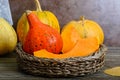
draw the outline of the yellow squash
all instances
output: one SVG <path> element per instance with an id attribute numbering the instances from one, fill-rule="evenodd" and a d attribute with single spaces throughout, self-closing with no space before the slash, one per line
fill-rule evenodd
<path id="1" fill-rule="evenodd" d="M 17 37 L 16 33 L 14 29 L 5 19 L 1 18 L 0 19 L 0 55 L 2 55 L 6 53 L 12 52 L 15 48 L 17 43 Z"/>
<path id="2" fill-rule="evenodd" d="M 40 4 L 38 0 L 35 0 L 36 6 L 37 9 L 34 11 L 32 12 L 35 12 L 36 16 L 37 15 L 41 22 L 43 22 L 45 24 L 49 25 L 55 29 L 59 32 L 60 32 L 60 26 L 57 18 L 52 12 L 48 11 L 42 11 L 41 8 Z M 24 13 L 19 20 L 17 24 L 17 33 L 19 41 L 23 43 L 24 41 L 24 39 L 29 29 L 29 26 L 28 21 L 26 15 L 26 13 Z"/>

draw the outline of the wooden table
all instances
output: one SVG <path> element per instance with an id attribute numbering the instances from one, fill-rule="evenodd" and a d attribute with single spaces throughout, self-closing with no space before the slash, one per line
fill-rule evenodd
<path id="1" fill-rule="evenodd" d="M 89 75 L 82 77 L 66 78 L 50 78 L 38 77 L 30 75 L 25 74 L 19 71 L 17 67 L 16 59 L 15 56 L 16 58 L 16 53 L 14 52 L 10 54 L 5 56 L 1 56 L 0 59 L 0 80 L 120 80 L 120 77 L 114 77 L 103 73 L 103 72 L 104 69 L 109 68 L 116 66 L 120 66 L 120 47 L 108 47 L 108 49 L 107 53 L 105 57 L 105 64 L 103 68 L 103 70 L 102 69 L 101 71 L 91 75 Z"/>

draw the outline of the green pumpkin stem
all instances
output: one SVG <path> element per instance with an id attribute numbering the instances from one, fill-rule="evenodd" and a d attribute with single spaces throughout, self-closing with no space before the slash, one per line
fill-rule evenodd
<path id="1" fill-rule="evenodd" d="M 35 0 L 37 11 L 41 11 L 42 12 L 41 6 L 39 0 Z"/>
<path id="2" fill-rule="evenodd" d="M 83 16 L 81 16 L 80 19 L 82 22 L 82 26 L 84 26 L 85 17 Z"/>
<path id="3" fill-rule="evenodd" d="M 82 25 L 84 29 L 84 38 L 87 38 L 87 32 L 84 26 L 85 22 L 84 24 L 85 20 L 85 17 L 83 16 L 81 16 L 80 19 L 82 21 Z"/>

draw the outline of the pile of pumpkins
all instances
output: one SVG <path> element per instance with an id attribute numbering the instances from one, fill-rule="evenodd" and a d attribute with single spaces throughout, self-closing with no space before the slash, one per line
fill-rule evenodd
<path id="1" fill-rule="evenodd" d="M 75 21 L 76 20 L 71 21 L 64 26 L 63 27 L 63 28 L 60 32 L 60 26 L 57 18 L 52 12 L 48 11 L 42 11 L 40 4 L 38 0 L 35 0 L 37 7 L 36 11 L 32 11 L 28 10 L 22 15 L 18 22 L 17 26 L 17 30 L 16 30 L 19 42 L 21 42 L 23 50 L 27 53 L 33 55 L 37 57 L 52 58 L 56 58 L 60 59 L 72 57 L 83 57 L 91 55 L 93 53 L 98 50 L 101 44 L 103 44 L 104 40 L 104 34 L 102 28 L 94 21 L 85 19 L 83 15 L 80 19 L 81 20 Z"/>

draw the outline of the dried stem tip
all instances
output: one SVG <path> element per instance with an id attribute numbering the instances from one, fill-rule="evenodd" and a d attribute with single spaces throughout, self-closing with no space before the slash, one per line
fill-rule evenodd
<path id="1" fill-rule="evenodd" d="M 28 15 L 33 11 L 30 10 L 26 10 L 26 14 Z"/>

